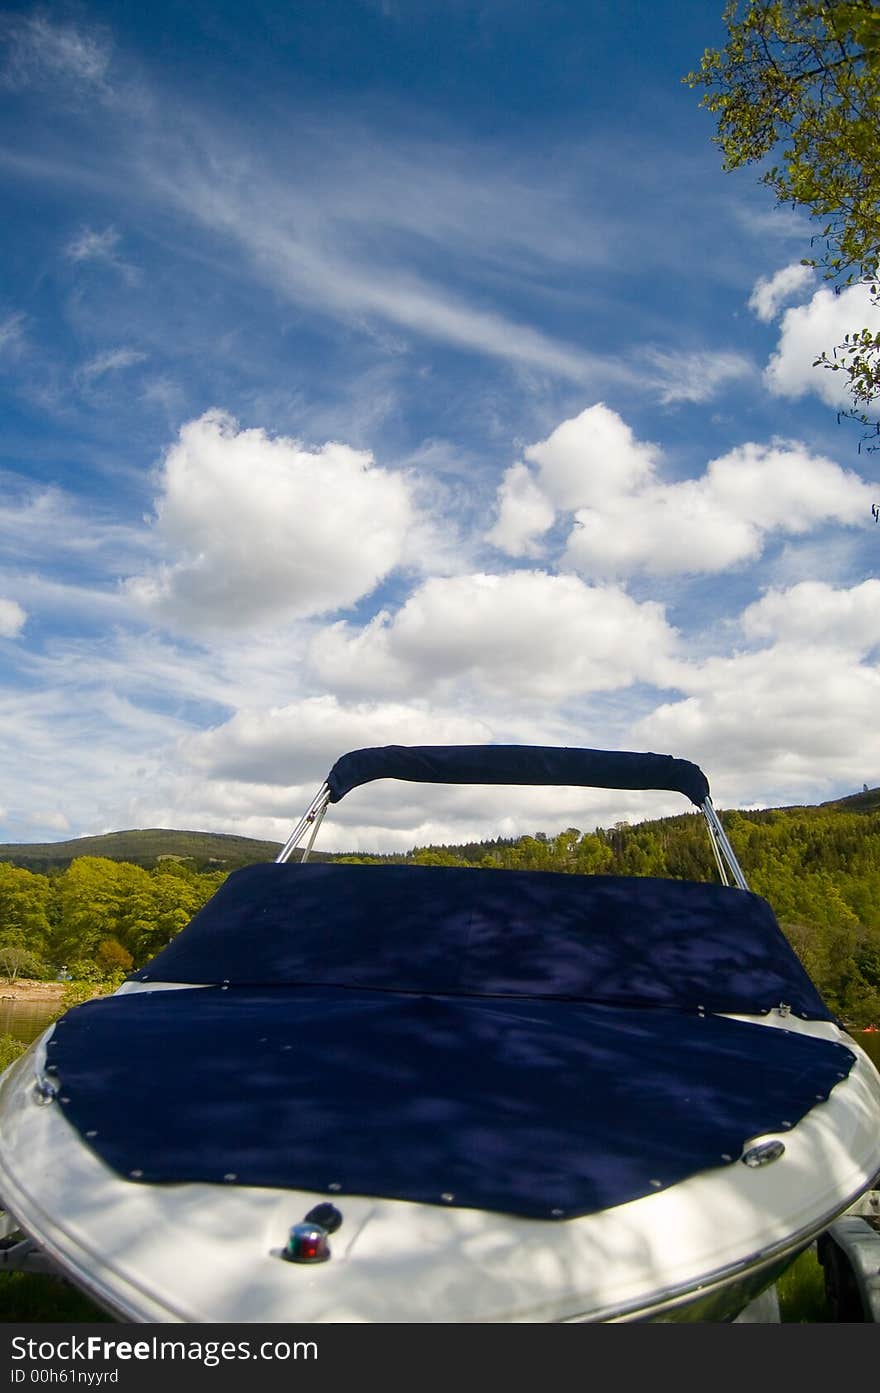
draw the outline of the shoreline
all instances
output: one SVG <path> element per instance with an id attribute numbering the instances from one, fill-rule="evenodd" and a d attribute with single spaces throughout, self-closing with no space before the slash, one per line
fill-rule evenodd
<path id="1" fill-rule="evenodd" d="M 0 1001 L 47 1003 L 63 1001 L 66 986 L 65 982 L 18 978 L 14 981 L 0 976 Z"/>

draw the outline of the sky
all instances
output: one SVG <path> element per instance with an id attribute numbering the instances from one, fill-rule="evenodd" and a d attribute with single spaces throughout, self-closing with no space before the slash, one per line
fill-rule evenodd
<path id="1" fill-rule="evenodd" d="M 681 79 L 724 34 L 721 0 L 539 0 L 150 0 L 5 8 L 0 24 L 0 841 L 34 843 L 139 826 L 210 830 L 284 840 L 339 754 L 370 745 L 509 743 L 658 751 L 700 763 L 722 809 L 822 801 L 880 784 L 880 533 L 870 509 L 880 498 L 880 455 L 862 448 L 838 375 L 811 366 L 849 328 L 877 324 L 859 286 L 837 295 L 802 263 L 815 230 L 803 212 L 776 205 L 753 168 L 724 173 L 710 116 Z M 319 847 L 377 852 L 686 812 L 678 793 L 420 786 L 385 780 L 356 791 L 331 811 Z"/>

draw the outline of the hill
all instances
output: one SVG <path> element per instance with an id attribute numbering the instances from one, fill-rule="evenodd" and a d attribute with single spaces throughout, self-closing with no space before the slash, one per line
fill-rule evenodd
<path id="1" fill-rule="evenodd" d="M 275 860 L 282 844 L 227 834 L 161 829 L 137 829 L 84 837 L 53 843 L 0 844 L 0 860 L 40 873 L 65 869 L 77 857 L 100 857 L 152 868 L 164 859 L 185 861 L 198 871 L 213 870 L 229 871 L 254 862 Z"/>

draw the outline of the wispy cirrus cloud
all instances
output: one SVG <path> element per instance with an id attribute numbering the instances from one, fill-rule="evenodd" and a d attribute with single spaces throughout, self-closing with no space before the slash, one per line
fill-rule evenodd
<path id="1" fill-rule="evenodd" d="M 129 285 L 136 285 L 140 280 L 140 273 L 137 267 L 123 258 L 119 251 L 122 239 L 116 228 L 111 225 L 100 232 L 89 228 L 83 228 L 64 248 L 65 257 L 76 264 L 93 263 L 107 265 L 117 272 Z"/>
<path id="2" fill-rule="evenodd" d="M 135 349 L 121 347 L 103 351 L 86 362 L 79 370 L 79 379 L 87 383 L 92 383 L 108 375 L 117 373 L 144 361 L 147 355 Z"/>
<path id="3" fill-rule="evenodd" d="M 701 404 L 711 400 L 732 383 L 751 377 L 756 371 L 754 364 L 742 353 L 707 349 L 702 351 L 667 350 L 651 347 L 643 353 L 646 364 L 645 385 L 664 406 L 685 403 Z"/>
<path id="4" fill-rule="evenodd" d="M 19 312 L 8 315 L 0 321 L 0 359 L 5 355 L 13 355 L 22 348 L 24 340 L 24 333 L 25 315 Z"/>
<path id="5" fill-rule="evenodd" d="M 45 11 L 39 10 L 30 15 L 9 16 L 0 33 L 6 43 L 6 56 L 1 79 L 9 88 L 18 89 L 37 84 L 64 82 L 86 90 L 101 92 L 108 90 L 107 79 L 113 46 L 107 34 L 93 26 L 60 22 Z"/>

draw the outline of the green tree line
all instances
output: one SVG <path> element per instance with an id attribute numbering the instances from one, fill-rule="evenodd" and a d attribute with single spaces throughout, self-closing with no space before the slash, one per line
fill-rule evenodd
<path id="1" fill-rule="evenodd" d="M 86 856 L 75 859 L 64 871 L 47 876 L 7 862 L 0 862 L 0 974 L 7 976 L 56 977 L 61 970 L 75 980 L 90 982 L 108 981 L 148 961 L 179 932 L 226 878 L 223 872 L 201 874 L 174 860 L 163 861 L 153 870 L 106 858 Z"/>

